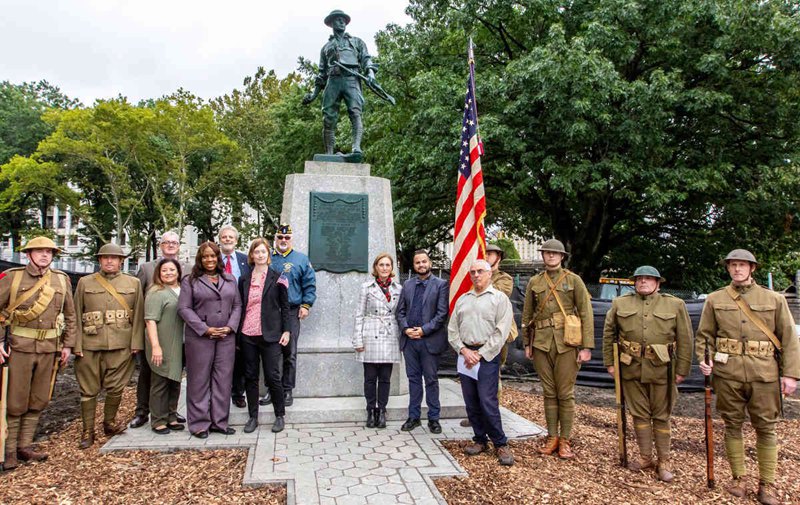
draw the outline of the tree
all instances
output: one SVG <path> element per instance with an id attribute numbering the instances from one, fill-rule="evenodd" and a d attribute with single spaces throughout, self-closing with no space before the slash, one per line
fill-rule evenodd
<path id="1" fill-rule="evenodd" d="M 800 71 L 800 22 L 793 2 L 731 0 L 727 2 L 678 0 L 625 2 L 613 0 L 565 2 L 538 0 L 522 3 L 470 0 L 416 0 L 407 9 L 415 23 L 405 27 L 389 26 L 378 38 L 383 85 L 397 93 L 399 110 L 380 114 L 377 145 L 395 185 L 396 202 L 402 202 L 397 227 L 404 242 L 441 238 L 451 226 L 459 123 L 466 75 L 465 48 L 468 33 L 476 43 L 478 107 L 486 153 L 483 159 L 490 223 L 498 223 L 507 231 L 529 238 L 558 237 L 572 252 L 570 267 L 590 279 L 609 266 L 628 268 L 644 258 L 661 266 L 677 284 L 708 286 L 717 281 L 716 259 L 738 244 L 764 256 L 782 256 L 800 244 L 797 191 L 800 175 L 795 161 L 800 135 L 800 101 L 795 90 Z"/>

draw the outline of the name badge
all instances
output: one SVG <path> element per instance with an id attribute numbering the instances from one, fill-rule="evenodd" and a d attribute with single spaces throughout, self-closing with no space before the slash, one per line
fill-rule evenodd
<path id="1" fill-rule="evenodd" d="M 728 362 L 729 354 L 720 352 L 716 352 L 714 357 L 714 361 L 720 363 L 725 364 Z"/>

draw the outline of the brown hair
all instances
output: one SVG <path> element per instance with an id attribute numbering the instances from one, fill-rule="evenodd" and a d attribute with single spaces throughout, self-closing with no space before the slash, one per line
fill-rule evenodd
<path id="1" fill-rule="evenodd" d="M 159 260 L 154 270 L 151 289 L 155 288 L 160 290 L 165 288 L 165 286 L 161 279 L 161 269 L 165 264 L 170 263 L 174 264 L 177 270 L 178 280 L 179 285 L 182 277 L 182 268 L 180 264 L 177 260 L 170 258 L 164 258 Z"/>
<path id="2" fill-rule="evenodd" d="M 216 253 L 217 259 L 217 263 L 215 271 L 216 274 L 220 275 L 224 273 L 223 261 L 219 247 L 213 242 L 207 241 L 199 245 L 191 275 L 192 279 L 197 279 L 206 273 L 202 265 L 202 259 L 205 249 L 209 248 Z"/>
<path id="3" fill-rule="evenodd" d="M 372 269 L 372 274 L 376 279 L 380 277 L 377 270 L 377 266 L 380 261 L 384 258 L 388 258 L 392 266 L 392 271 L 394 268 L 394 261 L 390 254 L 385 252 L 378 255 L 373 262 Z M 390 274 L 390 275 L 391 278 L 394 275 Z"/>
<path id="4" fill-rule="evenodd" d="M 252 266 L 254 265 L 253 252 L 254 254 L 255 249 L 261 245 L 263 245 L 266 247 L 268 260 L 268 266 L 271 262 L 271 258 L 269 257 L 271 249 L 269 243 L 265 238 L 261 237 L 256 237 L 251 243 L 248 253 L 248 264 Z"/>

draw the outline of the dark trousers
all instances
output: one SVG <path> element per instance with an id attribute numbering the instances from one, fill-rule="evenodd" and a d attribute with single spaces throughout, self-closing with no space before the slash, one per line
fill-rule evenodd
<path id="1" fill-rule="evenodd" d="M 500 361 L 500 355 L 488 362 L 481 357 L 477 380 L 473 379 L 464 375 L 459 375 L 462 393 L 465 403 L 468 418 L 473 428 L 474 434 L 473 441 L 480 443 L 487 443 L 487 435 L 495 447 L 507 446 L 507 439 L 503 431 L 497 393 L 498 388 Z"/>
<path id="2" fill-rule="evenodd" d="M 392 363 L 363 363 L 364 371 L 364 393 L 366 401 L 366 408 L 369 409 L 379 408 L 385 410 L 388 402 L 390 387 L 390 382 L 393 365 Z"/>
<path id="3" fill-rule="evenodd" d="M 248 410 L 250 417 L 257 417 L 258 413 L 259 387 L 259 363 L 264 363 L 264 373 L 266 384 L 272 398 L 273 409 L 276 416 L 285 416 L 284 394 L 282 385 L 280 368 L 283 346 L 276 342 L 265 342 L 261 336 L 255 337 L 242 335 L 241 348 L 245 366 L 245 388 Z"/>
<path id="4" fill-rule="evenodd" d="M 234 365 L 232 384 L 232 399 L 243 399 L 245 396 L 245 368 L 243 352 L 240 348 L 236 350 Z"/>
<path id="5" fill-rule="evenodd" d="M 175 381 L 152 372 L 151 377 L 151 388 L 149 400 L 149 404 L 151 409 L 151 426 L 156 427 L 165 425 L 169 423 L 175 423 L 177 420 L 177 409 L 181 386 L 180 381 Z"/>
<path id="6" fill-rule="evenodd" d="M 298 342 L 300 327 L 300 321 L 298 317 L 299 307 L 293 307 L 289 309 L 290 331 L 290 340 L 287 346 L 280 346 L 283 357 L 282 385 L 284 391 L 290 391 L 294 389 L 296 382 L 296 366 Z"/>
<path id="7" fill-rule="evenodd" d="M 152 372 L 146 357 L 146 353 L 143 351 L 136 354 L 136 358 L 139 366 L 139 374 L 137 386 L 137 400 L 135 412 L 135 416 L 142 416 L 147 417 L 150 413 L 151 376 Z"/>
<path id="8" fill-rule="evenodd" d="M 425 398 L 428 408 L 428 420 L 438 420 L 440 413 L 439 388 L 437 376 L 440 356 L 428 352 L 425 342 L 421 339 L 408 339 L 403 350 L 409 386 L 409 399 L 408 418 L 419 419 L 421 415 L 421 406 L 423 395 L 423 377 L 424 383 Z"/>

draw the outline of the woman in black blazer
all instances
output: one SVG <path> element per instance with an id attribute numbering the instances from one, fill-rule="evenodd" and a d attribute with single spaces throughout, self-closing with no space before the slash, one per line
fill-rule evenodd
<path id="1" fill-rule="evenodd" d="M 288 291 L 288 281 L 285 276 L 270 269 L 270 248 L 265 238 L 256 238 L 251 244 L 248 255 L 248 260 L 253 270 L 239 278 L 239 289 L 242 302 L 242 320 L 238 333 L 238 342 L 244 358 L 245 370 L 245 387 L 249 417 L 244 429 L 247 434 L 253 432 L 258 425 L 259 373 L 259 361 L 263 362 L 265 379 L 271 395 L 275 416 L 272 432 L 279 432 L 283 430 L 285 409 L 280 367 L 282 360 L 281 347 L 288 345 L 290 334 Z"/>

